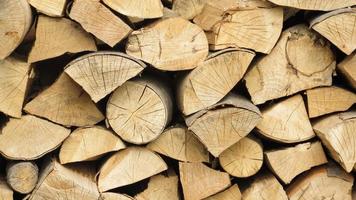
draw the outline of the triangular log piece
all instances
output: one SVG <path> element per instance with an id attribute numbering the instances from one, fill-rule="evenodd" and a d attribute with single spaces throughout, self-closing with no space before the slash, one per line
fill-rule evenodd
<path id="1" fill-rule="evenodd" d="M 136 144 L 145 144 L 157 138 L 164 130 L 170 121 L 172 116 L 173 108 L 171 93 L 170 89 L 168 88 L 166 84 L 156 78 L 150 77 L 145 77 L 134 80 L 128 81 L 114 91 L 107 103 L 107 119 L 110 125 L 117 134 L 125 141 Z"/>
<path id="2" fill-rule="evenodd" d="M 56 17 L 62 17 L 64 14 L 65 9 L 67 1 L 68 0 L 54 0 L 56 1 L 50 0 L 28 0 L 29 4 L 35 8 L 36 8 L 36 10 L 49 16 Z"/>
<path id="3" fill-rule="evenodd" d="M 72 19 L 76 21 L 87 31 L 93 34 L 99 39 L 112 47 L 122 40 L 127 37 L 132 30 L 127 24 L 114 14 L 110 10 L 97 0 L 75 0 L 71 8 L 69 16 Z"/>
<path id="4" fill-rule="evenodd" d="M 356 52 L 346 57 L 342 62 L 338 64 L 337 68 L 339 69 L 341 73 L 346 79 L 353 88 L 354 89 L 356 90 Z"/>
<path id="5" fill-rule="evenodd" d="M 263 162 L 263 147 L 261 142 L 258 138 L 250 137 L 245 137 L 240 140 L 220 154 L 219 159 L 220 164 L 222 168 L 232 176 L 242 178 L 251 176 L 255 174 L 259 171 L 262 166 Z"/>
<path id="6" fill-rule="evenodd" d="M 43 91 L 36 97 L 25 106 L 24 110 L 28 113 L 38 116 L 46 118 L 54 122 L 67 126 L 88 126 L 93 125 L 103 120 L 104 116 L 92 101 L 87 93 L 66 74 L 62 73 L 55 83 L 48 88 Z"/>
<path id="7" fill-rule="evenodd" d="M 1 23 L 0 30 L 0 60 L 4 59 L 12 53 L 18 46 L 22 41 L 29 30 L 31 26 L 32 22 L 32 15 L 31 8 L 26 0 L 2 0 L 0 4 L 0 19 Z"/>
<path id="8" fill-rule="evenodd" d="M 88 54 L 80 57 L 76 59 L 71 62 L 66 66 L 65 71 L 72 79 L 82 86 L 84 90 L 88 93 L 94 102 L 97 102 L 103 98 L 125 82 L 135 76 L 139 74 L 146 66 L 144 63 L 123 53 L 107 51 L 97 52 Z"/>
<path id="9" fill-rule="evenodd" d="M 167 169 L 167 165 L 160 156 L 145 148 L 139 147 L 130 147 L 120 151 L 111 156 L 103 165 L 100 170 L 100 173 L 98 179 L 98 183 L 99 191 L 103 192 L 112 189 L 128 185 L 150 177 L 163 171 Z"/>
<path id="10" fill-rule="evenodd" d="M 227 173 L 214 170 L 208 167 L 201 163 L 187 163 L 179 162 L 180 179 L 183 190 L 185 200 L 196 200 L 205 198 L 215 194 L 229 187 L 231 184 L 229 176 Z"/>
<path id="11" fill-rule="evenodd" d="M 332 82 L 332 74 L 335 68 L 335 58 L 328 42 L 316 33 L 313 32 L 304 25 L 296 25 L 284 31 L 278 42 L 270 54 L 263 57 L 255 63 L 245 77 L 246 82 L 246 86 L 255 104 L 261 104 L 269 100 L 291 95 L 300 91 L 320 86 L 330 86 Z"/>
<path id="12" fill-rule="evenodd" d="M 289 184 L 292 180 L 295 177 L 303 172 L 308 170 L 314 167 L 328 162 L 321 144 L 318 140 L 318 142 L 310 143 L 310 142 L 297 145 L 293 147 L 284 148 L 280 149 L 266 151 L 265 156 L 267 164 L 271 171 L 273 171 L 276 176 L 286 184 Z"/>
<path id="13" fill-rule="evenodd" d="M 305 10 L 328 11 L 346 7 L 352 6 L 356 4 L 356 0 L 344 0 L 340 1 L 330 0 L 322 0 L 324 1 L 316 0 L 268 0 L 271 2 L 278 5 L 283 6 L 292 7 L 304 10 Z"/>
<path id="14" fill-rule="evenodd" d="M 174 0 L 172 6 L 172 10 L 180 16 L 185 19 L 189 19 L 188 20 L 192 19 L 202 11 L 205 4 L 208 0 Z"/>
<path id="15" fill-rule="evenodd" d="M 255 54 L 251 51 L 242 49 L 227 49 L 211 54 L 206 61 L 199 63 L 195 69 L 188 74 L 178 83 L 177 94 L 177 103 L 181 111 L 185 115 L 189 115 L 213 105 L 222 99 L 241 79 L 245 73 Z"/>
<path id="16" fill-rule="evenodd" d="M 131 197 L 124 194 L 115 193 L 111 192 L 107 192 L 105 193 L 101 193 L 99 200 L 135 200 L 135 199 Z"/>
<path id="17" fill-rule="evenodd" d="M 261 119 L 261 114 L 256 106 L 253 105 L 250 101 L 243 97 L 234 94 L 230 94 L 217 104 L 206 110 L 203 110 L 185 119 L 189 128 L 207 148 L 210 153 L 216 157 L 217 157 L 225 150 L 247 135 L 257 124 Z"/>
<path id="18" fill-rule="evenodd" d="M 9 57 L 3 60 L 0 60 L 0 111 L 10 116 L 19 118 L 21 117 L 23 104 L 26 93 L 28 86 L 29 79 L 31 69 L 31 65 L 20 59 L 16 57 Z"/>
<path id="19" fill-rule="evenodd" d="M 60 163 L 63 164 L 75 162 L 88 161 L 96 160 L 105 154 L 109 152 L 118 151 L 125 148 L 126 146 L 118 136 L 112 131 L 99 126 L 95 126 L 93 127 L 79 128 L 72 132 L 70 135 L 63 143 L 60 150 L 59 157 Z"/>
<path id="20" fill-rule="evenodd" d="M 4 177 L 0 177 L 0 200 L 13 200 L 13 192 L 12 190 L 7 183 L 5 178 Z"/>
<path id="21" fill-rule="evenodd" d="M 194 68 L 207 57 L 209 48 L 206 36 L 200 27 L 180 17 L 173 17 L 160 20 L 142 29 L 132 32 L 128 39 L 128 42 L 126 46 L 126 53 L 140 59 L 153 65 L 152 66 L 161 70 L 172 71 L 186 70 Z"/>
<path id="22" fill-rule="evenodd" d="M 339 113 L 324 117 L 313 124 L 314 131 L 321 140 L 324 145 L 329 151 L 333 159 L 337 161 L 347 172 L 351 172 L 353 168 L 356 163 L 356 136 L 355 132 L 356 128 L 356 111 L 351 111 L 347 112 Z"/>
<path id="23" fill-rule="evenodd" d="M 164 155 L 180 161 L 189 162 L 209 162 L 209 154 L 204 145 L 198 140 L 194 134 L 185 127 L 181 125 L 178 125 L 173 127 L 167 128 L 158 138 L 147 145 L 147 148 L 151 150 Z"/>
<path id="24" fill-rule="evenodd" d="M 111 8 L 116 11 L 131 18 L 142 19 L 147 19 L 158 18 L 163 16 L 163 6 L 161 0 L 129 0 L 131 1 L 123 0 L 103 0 L 104 3 Z"/>
<path id="25" fill-rule="evenodd" d="M 40 15 L 37 20 L 36 33 L 36 39 L 29 55 L 28 60 L 31 63 L 56 57 L 60 56 L 66 53 L 76 53 L 84 51 L 96 51 L 97 49 L 93 37 L 88 33 L 81 28 L 80 25 L 68 19 L 64 18 L 53 18 Z"/>
<path id="26" fill-rule="evenodd" d="M 27 194 L 31 192 L 35 187 L 37 183 L 38 180 L 39 170 L 37 166 L 34 162 L 18 162 L 12 161 L 14 162 L 9 162 L 6 167 L 7 178 L 7 182 L 13 190 L 22 194 Z"/>
<path id="27" fill-rule="evenodd" d="M 9 159 L 18 160 L 33 160 L 41 157 L 47 153 L 57 148 L 62 142 L 70 134 L 70 130 L 58 125 L 34 116 L 28 115 L 24 115 L 21 119 L 17 119 L 11 118 L 9 122 L 6 124 L 2 130 L 2 134 L 0 134 L 0 151 L 2 155 Z"/>
<path id="28" fill-rule="evenodd" d="M 307 90 L 308 109 L 309 117 L 311 118 L 339 111 L 345 111 L 351 107 L 352 105 L 356 103 L 356 94 L 345 89 L 334 86 L 329 87 L 323 87 Z"/>
<path id="29" fill-rule="evenodd" d="M 316 133 L 314 133 L 310 122 L 308 116 L 304 103 L 302 96 L 298 93 L 297 95 L 287 98 L 273 104 L 269 105 L 265 107 L 261 110 L 262 114 L 262 119 L 258 125 L 257 123 L 257 128 L 258 132 L 269 139 L 284 143 L 291 143 L 305 141 L 314 137 Z"/>
<path id="30" fill-rule="evenodd" d="M 241 200 L 241 193 L 237 184 L 234 185 L 224 191 L 214 195 L 203 200 Z"/>

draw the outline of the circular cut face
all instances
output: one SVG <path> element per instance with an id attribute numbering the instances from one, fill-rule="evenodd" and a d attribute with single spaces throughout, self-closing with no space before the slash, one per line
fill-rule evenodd
<path id="1" fill-rule="evenodd" d="M 142 144 L 147 143 L 157 138 L 165 128 L 167 120 L 167 115 L 166 108 L 159 95 L 151 88 L 143 83 L 129 81 L 124 84 L 115 90 L 108 102 L 107 109 L 107 118 L 109 123 L 115 132 L 125 141 L 136 144 Z"/>

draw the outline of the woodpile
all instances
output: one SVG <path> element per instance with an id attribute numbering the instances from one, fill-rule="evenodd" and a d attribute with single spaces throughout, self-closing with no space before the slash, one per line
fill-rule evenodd
<path id="1" fill-rule="evenodd" d="M 0 0 L 0 200 L 222 200 L 356 200 L 354 180 L 356 173 L 356 0 L 114 0 Z"/>

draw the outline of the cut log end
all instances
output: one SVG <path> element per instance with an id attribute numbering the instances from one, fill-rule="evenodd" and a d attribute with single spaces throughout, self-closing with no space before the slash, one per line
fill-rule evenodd
<path id="1" fill-rule="evenodd" d="M 38 174 L 39 170 L 36 164 L 32 162 L 12 162 L 7 165 L 6 173 L 7 171 L 7 181 L 10 186 L 13 190 L 22 194 L 27 194 L 31 192 L 35 187 L 37 183 L 38 179 Z"/>
<path id="2" fill-rule="evenodd" d="M 67 0 L 55 0 L 57 1 L 49 0 L 28 0 L 28 3 L 34 7 L 36 8 L 36 10 L 49 16 L 56 17 L 61 17 L 65 14 L 64 13 L 66 6 Z"/>
<path id="3" fill-rule="evenodd" d="M 163 6 L 161 0 L 147 0 L 143 1 L 139 0 L 132 0 L 128 1 L 124 0 L 103 0 L 104 3 L 111 8 L 116 11 L 120 13 L 129 17 L 131 17 L 143 19 L 147 19 L 158 18 L 163 16 Z"/>

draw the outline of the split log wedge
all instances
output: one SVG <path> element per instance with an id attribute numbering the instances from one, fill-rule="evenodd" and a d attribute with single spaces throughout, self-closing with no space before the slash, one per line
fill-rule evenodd
<path id="1" fill-rule="evenodd" d="M 50 0 L 28 0 L 28 3 L 35 8 L 36 8 L 36 10 L 49 16 L 56 17 L 61 17 L 65 14 L 64 13 L 66 7 L 66 4 L 68 0 L 54 0 L 56 1 Z"/>
<path id="2" fill-rule="evenodd" d="M 356 4 L 356 0 L 344 0 L 340 1 L 330 0 L 322 0 L 324 1 L 316 0 L 268 0 L 271 2 L 275 4 L 283 6 L 292 7 L 304 10 L 311 10 L 324 11 L 328 11 L 346 7 L 352 6 Z"/>
<path id="3" fill-rule="evenodd" d="M 138 0 L 129 0 L 131 1 L 123 0 L 103 0 L 104 3 L 111 8 L 116 11 L 131 18 L 144 19 L 158 18 L 163 16 L 163 6 L 161 0 L 144 0 L 146 1 Z"/>
<path id="4" fill-rule="evenodd" d="M 205 4 L 208 0 L 174 0 L 172 6 L 172 10 L 180 16 L 184 18 L 185 19 L 191 20 L 192 19 L 202 11 Z"/>
<path id="5" fill-rule="evenodd" d="M 214 195 L 203 200 L 241 200 L 241 193 L 237 184 L 234 185 L 224 191 Z"/>
<path id="6" fill-rule="evenodd" d="M 342 62 L 338 64 L 338 68 L 352 87 L 356 90 L 356 56 L 356 52 L 346 57 Z"/>
<path id="7" fill-rule="evenodd" d="M 131 197 L 123 194 L 114 193 L 110 192 L 105 192 L 107 193 L 102 193 L 100 196 L 99 200 L 136 200 Z"/>
<path id="8" fill-rule="evenodd" d="M 13 190 L 22 194 L 27 194 L 31 192 L 35 187 L 37 183 L 38 180 L 39 170 L 37 166 L 34 162 L 9 162 L 6 168 L 7 178 L 7 182 Z"/>
<path id="9" fill-rule="evenodd" d="M 8 185 L 5 178 L 1 177 L 0 178 L 0 200 L 13 200 L 13 192 L 12 190 Z"/>

